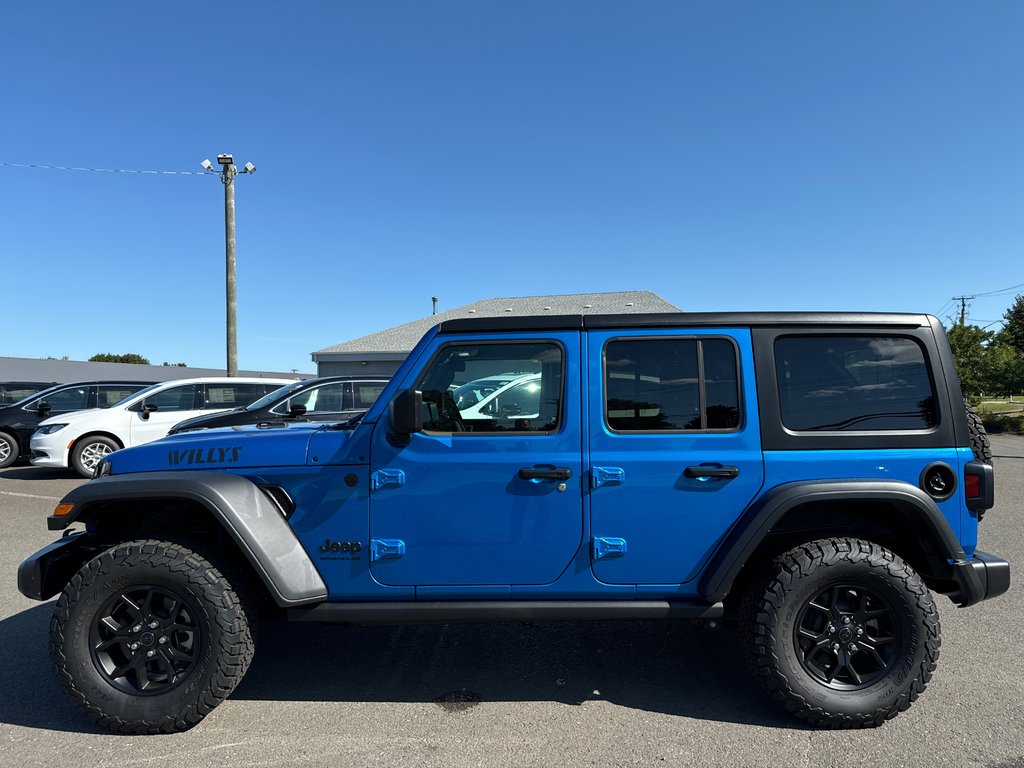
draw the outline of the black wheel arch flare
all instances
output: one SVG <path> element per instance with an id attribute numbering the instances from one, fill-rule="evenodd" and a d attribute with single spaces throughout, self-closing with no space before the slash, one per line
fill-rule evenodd
<path id="1" fill-rule="evenodd" d="M 851 503 L 869 505 L 885 504 L 914 528 L 921 538 L 928 541 L 933 551 L 928 554 L 947 560 L 962 562 L 966 560 L 966 554 L 944 515 L 932 499 L 920 489 L 905 482 L 865 479 L 861 480 L 820 480 L 786 483 L 769 490 L 747 509 L 716 550 L 700 581 L 699 591 L 703 598 L 711 602 L 723 600 L 730 592 L 742 569 L 769 535 L 781 525 L 789 513 L 806 504 Z M 922 573 L 927 578 L 950 579 L 949 573 Z"/>
<path id="2" fill-rule="evenodd" d="M 111 502 L 171 500 L 186 500 L 203 507 L 225 531 L 258 575 L 277 604 L 283 607 L 295 606 L 322 601 L 327 597 L 326 585 L 294 532 L 271 500 L 254 484 L 246 478 L 234 474 L 210 472 L 171 471 L 167 472 L 147 472 L 98 478 L 76 488 L 62 499 L 61 503 L 74 505 L 70 514 L 48 517 L 49 530 L 61 530 L 76 522 L 88 523 L 103 516 L 103 507 Z"/>

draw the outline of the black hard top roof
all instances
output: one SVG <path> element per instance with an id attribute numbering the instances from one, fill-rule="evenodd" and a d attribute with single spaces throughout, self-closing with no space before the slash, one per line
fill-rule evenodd
<path id="1" fill-rule="evenodd" d="M 573 315 L 485 317 L 447 320 L 439 324 L 439 333 L 483 331 L 583 330 L 592 329 L 667 327 L 838 326 L 864 326 L 914 328 L 931 325 L 932 318 L 926 314 L 888 313 L 809 312 L 760 312 L 700 313 L 680 312 L 676 313 L 654 313 Z"/>

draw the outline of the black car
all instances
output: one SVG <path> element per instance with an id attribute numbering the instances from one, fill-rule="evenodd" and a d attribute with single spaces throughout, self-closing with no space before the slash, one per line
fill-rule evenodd
<path id="1" fill-rule="evenodd" d="M 388 382 L 389 378 L 362 378 L 335 376 L 302 380 L 282 387 L 247 406 L 230 411 L 195 417 L 176 424 L 170 431 L 170 435 L 202 429 L 253 424 L 290 419 L 304 421 L 342 421 L 367 411 Z"/>
<path id="2" fill-rule="evenodd" d="M 109 407 L 132 394 L 154 383 L 150 381 L 110 381 L 90 381 L 56 385 L 30 395 L 13 404 L 0 408 L 0 468 L 8 467 L 15 462 L 20 455 L 28 456 L 28 449 L 31 436 L 40 422 L 48 417 L 86 409 Z"/>
<path id="3" fill-rule="evenodd" d="M 0 381 L 0 407 L 14 404 L 44 389 L 54 386 L 57 382 Z"/>

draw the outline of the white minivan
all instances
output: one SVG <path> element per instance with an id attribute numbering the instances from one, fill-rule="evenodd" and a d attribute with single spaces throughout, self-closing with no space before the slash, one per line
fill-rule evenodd
<path id="1" fill-rule="evenodd" d="M 224 377 L 214 378 L 180 379 L 156 384 L 135 393 L 106 409 L 91 409 L 53 416 L 41 422 L 31 439 L 32 464 L 41 467 L 71 467 L 84 477 L 91 477 L 94 468 L 106 455 L 121 448 L 147 443 L 165 436 L 175 424 L 191 417 L 246 406 L 273 390 L 293 382 L 289 379 Z"/>

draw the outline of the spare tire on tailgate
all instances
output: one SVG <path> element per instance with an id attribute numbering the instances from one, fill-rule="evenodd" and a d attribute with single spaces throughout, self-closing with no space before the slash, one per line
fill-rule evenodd
<path id="1" fill-rule="evenodd" d="M 992 464 L 992 452 L 989 438 L 981 418 L 975 409 L 965 401 L 965 405 L 971 446 L 976 460 Z"/>

